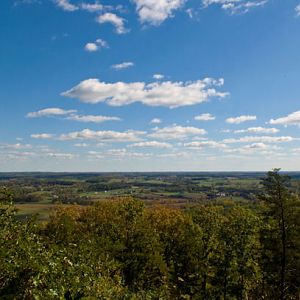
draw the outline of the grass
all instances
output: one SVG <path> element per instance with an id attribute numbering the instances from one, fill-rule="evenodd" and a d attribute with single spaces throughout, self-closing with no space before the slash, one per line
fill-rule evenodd
<path id="1" fill-rule="evenodd" d="M 21 219 L 24 219 L 30 217 L 34 215 L 37 215 L 37 219 L 41 221 L 49 218 L 50 211 L 54 209 L 55 205 L 56 204 L 47 204 L 35 203 L 33 204 L 16 204 L 16 207 L 18 211 L 17 214 Z"/>

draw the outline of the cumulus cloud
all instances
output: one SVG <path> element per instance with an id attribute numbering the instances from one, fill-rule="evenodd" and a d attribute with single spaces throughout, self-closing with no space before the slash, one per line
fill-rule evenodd
<path id="1" fill-rule="evenodd" d="M 134 63 L 132 62 L 123 62 L 123 63 L 112 65 L 111 67 L 116 70 L 120 70 L 125 69 L 131 67 L 135 66 L 134 65 Z"/>
<path id="2" fill-rule="evenodd" d="M 296 125 L 300 126 L 300 111 L 296 111 L 284 117 L 283 117 L 276 119 L 271 119 L 269 122 L 270 124 L 275 125 L 282 125 L 286 126 L 291 125 Z"/>
<path id="3" fill-rule="evenodd" d="M 67 110 L 59 108 L 47 108 L 34 112 L 29 112 L 26 116 L 26 117 L 31 118 L 43 117 L 54 116 L 61 116 L 71 114 L 76 112 L 76 110 Z"/>
<path id="4" fill-rule="evenodd" d="M 230 124 L 238 124 L 248 121 L 253 121 L 257 119 L 257 117 L 252 115 L 242 115 L 238 117 L 231 117 L 226 119 L 226 122 Z"/>
<path id="5" fill-rule="evenodd" d="M 153 118 L 150 122 L 150 124 L 160 124 L 162 122 L 161 119 L 157 118 Z"/>
<path id="6" fill-rule="evenodd" d="M 176 125 L 171 126 L 162 128 L 153 128 L 154 132 L 148 135 L 149 137 L 154 138 L 162 139 L 166 140 L 183 139 L 191 136 L 202 135 L 206 134 L 207 132 L 203 129 L 198 128 L 194 127 L 187 127 Z"/>
<path id="7" fill-rule="evenodd" d="M 46 133 L 42 133 L 40 134 L 31 134 L 30 137 L 36 139 L 50 139 L 54 137 L 54 136 L 55 135 Z"/>
<path id="8" fill-rule="evenodd" d="M 108 43 L 105 41 L 101 39 L 98 39 L 94 42 L 90 42 L 86 44 L 84 48 L 85 48 L 86 51 L 91 52 L 95 52 L 101 50 L 103 48 L 108 48 Z"/>
<path id="9" fill-rule="evenodd" d="M 262 134 L 275 134 L 279 132 L 280 131 L 276 128 L 272 128 L 256 127 L 249 127 L 249 128 L 241 130 L 235 130 L 234 133 L 245 133 Z"/>
<path id="10" fill-rule="evenodd" d="M 221 7 L 224 11 L 227 11 L 232 14 L 241 13 L 246 13 L 250 11 L 252 9 L 256 7 L 260 7 L 265 5 L 268 1 L 269 0 L 218 0 L 202 0 L 204 7 L 207 7 L 213 5 L 217 5 Z"/>
<path id="11" fill-rule="evenodd" d="M 128 32 L 128 31 L 125 27 L 125 20 L 122 18 L 113 13 L 106 13 L 97 17 L 96 21 L 100 24 L 109 23 L 113 25 L 115 27 L 116 33 L 121 34 Z"/>
<path id="12" fill-rule="evenodd" d="M 127 146 L 129 147 L 146 148 L 172 148 L 172 145 L 170 143 L 154 141 L 146 141 L 144 142 L 135 143 L 133 144 Z"/>
<path id="13" fill-rule="evenodd" d="M 173 12 L 181 8 L 185 4 L 186 0 L 132 0 L 136 5 L 136 10 L 138 14 L 141 23 L 147 23 L 153 25 L 159 25 L 168 18 L 173 16 Z"/>
<path id="14" fill-rule="evenodd" d="M 109 116 L 95 115 L 77 115 L 73 114 L 75 115 L 70 115 L 67 119 L 75 121 L 88 123 L 89 122 L 96 123 L 100 123 L 108 121 L 118 121 L 122 120 L 118 117 Z"/>
<path id="15" fill-rule="evenodd" d="M 79 7 L 71 3 L 70 0 L 57 0 L 55 1 L 57 6 L 62 9 L 66 11 L 72 12 L 78 10 L 79 8 Z"/>
<path id="16" fill-rule="evenodd" d="M 89 52 L 96 52 L 99 48 L 97 44 L 95 43 L 90 42 L 85 45 L 85 50 Z"/>
<path id="17" fill-rule="evenodd" d="M 206 147 L 213 148 L 225 148 L 228 146 L 223 143 L 218 142 L 214 141 L 193 141 L 195 142 L 184 143 L 184 147 L 187 147 L 191 149 L 201 149 Z"/>
<path id="18" fill-rule="evenodd" d="M 88 79 L 81 82 L 79 84 L 67 91 L 62 93 L 63 96 L 80 99 L 82 102 L 96 104 L 94 103 L 105 102 L 113 106 L 118 106 L 127 105 L 136 102 L 140 102 L 146 105 L 153 106 L 163 106 L 171 108 L 174 108 L 182 106 L 193 105 L 208 101 L 211 97 L 217 97 L 222 98 L 226 97 L 229 93 L 216 91 L 216 89 L 224 84 L 224 79 L 219 79 L 205 78 L 205 79 L 192 82 L 173 82 L 169 81 L 163 82 L 158 82 L 147 84 L 143 82 L 137 82 L 127 83 L 123 82 L 109 83 L 103 82 L 96 79 Z"/>
<path id="19" fill-rule="evenodd" d="M 223 142 L 226 143 L 249 143 L 247 142 L 254 143 L 272 143 L 291 142 L 296 140 L 298 139 L 290 136 L 281 136 L 277 137 L 271 136 L 246 136 L 238 139 L 230 138 L 232 139 L 224 139 Z"/>
<path id="20" fill-rule="evenodd" d="M 153 77 L 153 79 L 160 80 L 164 79 L 165 76 L 161 74 L 154 74 Z"/>
<path id="21" fill-rule="evenodd" d="M 209 113 L 205 113 L 194 117 L 195 120 L 200 121 L 208 121 L 215 120 L 215 116 L 214 116 Z"/>
<path id="22" fill-rule="evenodd" d="M 111 142 L 134 142 L 139 141 L 141 140 L 141 136 L 145 134 L 146 133 L 142 131 L 130 130 L 124 132 L 110 131 L 112 130 L 102 131 L 94 131 L 89 129 L 85 129 L 81 131 L 70 132 L 70 133 L 60 135 L 59 139 L 62 140 L 93 140 Z"/>

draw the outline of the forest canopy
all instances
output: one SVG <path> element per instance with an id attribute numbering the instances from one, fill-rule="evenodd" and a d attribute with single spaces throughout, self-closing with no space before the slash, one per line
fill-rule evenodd
<path id="1" fill-rule="evenodd" d="M 13 201 L 14 195 L 7 189 L 2 187 L 0 194 L 0 299 L 271 299 L 300 299 L 300 200 L 298 195 L 290 189 L 290 178 L 280 173 L 277 168 L 267 174 L 261 183 L 263 187 L 256 199 L 242 203 L 231 200 L 198 202 L 182 208 L 155 205 L 147 207 L 143 201 L 130 197 L 125 197 L 114 200 L 101 201 L 91 205 L 58 205 L 46 222 L 38 222 L 34 217 L 24 220 L 19 220 Z"/>

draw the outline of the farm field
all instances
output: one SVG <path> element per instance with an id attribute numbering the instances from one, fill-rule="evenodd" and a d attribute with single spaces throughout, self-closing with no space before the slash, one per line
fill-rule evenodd
<path id="1" fill-rule="evenodd" d="M 261 189 L 260 181 L 264 177 L 264 173 L 226 173 L 0 173 L 0 187 L 8 187 L 13 193 L 20 218 L 24 218 L 37 214 L 39 220 L 47 219 L 51 211 L 57 204 L 64 205 L 78 204 L 83 206 L 106 200 L 127 197 L 131 197 L 142 200 L 148 206 L 156 205 L 179 206 L 186 206 L 203 202 L 215 202 L 227 200 L 237 202 L 254 202 Z M 300 190 L 300 173 L 290 173 L 292 180 L 292 187 L 296 193 Z"/>

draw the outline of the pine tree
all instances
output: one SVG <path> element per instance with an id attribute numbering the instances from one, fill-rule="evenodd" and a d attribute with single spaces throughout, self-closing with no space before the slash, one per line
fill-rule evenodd
<path id="1" fill-rule="evenodd" d="M 261 236 L 262 247 L 262 262 L 264 274 L 264 280 L 265 284 L 264 291 L 267 297 L 274 299 L 292 299 L 292 294 L 295 298 L 299 293 L 300 288 L 299 281 L 300 276 L 299 263 L 299 229 L 300 231 L 299 214 L 300 202 L 298 197 L 292 193 L 290 188 L 291 184 L 291 180 L 289 176 L 279 174 L 280 169 L 274 169 L 268 173 L 267 176 L 262 182 L 264 189 L 264 193 L 259 197 L 262 202 L 264 225 Z"/>

